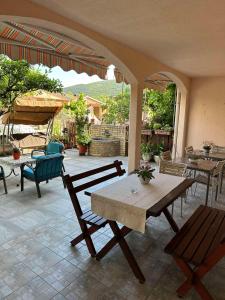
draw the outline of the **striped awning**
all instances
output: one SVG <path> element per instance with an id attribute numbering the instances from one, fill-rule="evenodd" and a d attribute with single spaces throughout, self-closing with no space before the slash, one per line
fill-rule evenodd
<path id="1" fill-rule="evenodd" d="M 148 77 L 145 81 L 145 87 L 151 89 L 162 91 L 164 91 L 168 85 L 169 84 L 173 82 L 168 76 L 162 73 L 155 73 Z"/>
<path id="2" fill-rule="evenodd" d="M 78 73 L 82 73 L 84 72 L 91 76 L 92 75 L 98 75 L 101 79 L 105 79 L 108 67 L 111 63 L 104 57 L 97 54 L 95 50 L 82 42 L 59 33 L 47 30 L 44 28 L 37 27 L 33 28 L 31 25 L 15 23 L 15 22 L 3 21 L 5 22 L 0 22 L 0 54 L 4 54 L 14 60 L 24 59 L 33 64 L 42 64 L 49 67 L 60 66 L 64 71 L 74 70 Z M 116 67 L 114 72 L 117 82 L 126 81 L 123 76 Z"/>

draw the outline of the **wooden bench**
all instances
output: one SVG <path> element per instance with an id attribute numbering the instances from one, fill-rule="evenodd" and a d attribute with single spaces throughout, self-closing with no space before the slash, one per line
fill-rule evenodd
<path id="1" fill-rule="evenodd" d="M 209 272 L 214 265 L 225 256 L 225 211 L 201 205 L 194 213 L 181 229 L 165 248 L 165 252 L 173 256 L 178 266 L 188 279 L 177 289 L 178 296 L 183 297 L 193 286 L 202 299 L 206 300 L 213 299 L 201 281 L 201 278 L 208 272 Z"/>
<path id="2" fill-rule="evenodd" d="M 92 257 L 96 257 L 96 251 L 92 240 L 91 235 L 98 230 L 103 227 L 108 223 L 108 220 L 96 215 L 90 210 L 83 211 L 80 205 L 77 194 L 99 184 L 119 176 L 123 176 L 125 174 L 125 170 L 121 168 L 122 162 L 117 160 L 113 162 L 113 163 L 72 176 L 68 175 L 64 176 L 64 181 L 66 185 L 74 208 L 82 233 L 75 238 L 70 242 L 73 247 L 83 240 L 85 240 L 87 246 L 90 253 Z M 99 177 L 90 181 L 81 184 L 74 187 L 73 184 L 83 179 L 96 174 L 99 174 Z M 104 175 L 104 171 L 112 171 L 112 172 L 108 174 Z M 86 192 L 87 196 L 91 193 Z"/>

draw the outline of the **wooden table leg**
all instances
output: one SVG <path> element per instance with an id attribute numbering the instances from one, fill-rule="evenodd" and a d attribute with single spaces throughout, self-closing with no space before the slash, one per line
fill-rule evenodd
<path id="1" fill-rule="evenodd" d="M 165 216 L 172 228 L 175 233 L 179 232 L 179 228 L 176 223 L 169 211 L 168 208 L 165 208 L 163 211 L 163 212 Z"/>
<path id="2" fill-rule="evenodd" d="M 184 297 L 188 292 L 191 288 L 195 288 L 202 300 L 213 300 L 212 296 L 210 294 L 204 286 L 201 281 L 201 277 L 204 275 L 200 276 L 202 274 L 198 274 L 198 270 L 194 272 L 187 263 L 182 260 L 182 259 L 174 257 L 175 260 L 177 264 L 183 273 L 187 276 L 187 280 L 177 289 L 177 293 L 179 297 Z M 201 267 L 200 265 L 199 269 L 199 271 Z"/>
<path id="3" fill-rule="evenodd" d="M 98 252 L 96 256 L 96 260 L 100 261 L 117 243 L 118 245 L 118 239 L 115 235 L 102 249 Z M 131 229 L 126 227 L 127 226 L 123 226 L 121 230 L 120 228 L 120 231 L 123 237 L 125 237 L 128 233 L 132 231 Z"/>
<path id="4" fill-rule="evenodd" d="M 225 170 L 223 169 L 221 178 L 220 183 L 220 193 L 222 193 L 222 187 L 223 183 L 224 173 Z"/>
<path id="5" fill-rule="evenodd" d="M 145 278 L 134 257 L 126 241 L 125 240 L 123 235 L 116 222 L 114 221 L 109 221 L 109 224 L 120 246 L 122 251 L 128 262 L 134 274 L 141 284 L 145 282 Z"/>
<path id="6" fill-rule="evenodd" d="M 210 183 L 210 179 L 211 175 L 209 171 L 208 174 L 207 179 L 207 183 L 206 196 L 205 203 L 206 207 L 208 204 L 208 199 L 209 191 Z"/>

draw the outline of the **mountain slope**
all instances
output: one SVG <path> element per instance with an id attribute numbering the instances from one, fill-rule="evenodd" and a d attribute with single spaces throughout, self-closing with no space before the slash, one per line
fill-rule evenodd
<path id="1" fill-rule="evenodd" d="M 106 80 L 104 81 L 100 81 L 92 83 L 75 85 L 64 88 L 64 92 L 71 92 L 74 94 L 85 93 L 83 94 L 88 95 L 94 98 L 98 98 L 101 96 L 115 96 L 121 93 L 122 93 L 122 89 L 129 87 L 128 85 L 120 83 L 117 83 L 113 80 Z"/>

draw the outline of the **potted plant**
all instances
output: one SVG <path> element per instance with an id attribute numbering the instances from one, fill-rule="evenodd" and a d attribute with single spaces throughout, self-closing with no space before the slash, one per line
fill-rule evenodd
<path id="1" fill-rule="evenodd" d="M 13 159 L 16 160 L 20 159 L 21 153 L 19 148 L 15 147 L 14 147 L 12 151 Z"/>
<path id="2" fill-rule="evenodd" d="M 91 142 L 91 139 L 88 133 L 84 132 L 77 135 L 77 143 L 79 150 L 79 155 L 84 156 L 87 151 L 88 146 Z"/>
<path id="3" fill-rule="evenodd" d="M 140 167 L 140 168 L 136 170 L 135 169 L 135 173 L 138 175 L 139 181 L 140 179 L 141 184 L 148 184 L 152 178 L 155 178 L 153 174 L 153 172 L 156 170 L 150 167 L 152 166 L 150 164 L 146 164 L 141 166 Z"/>
<path id="4" fill-rule="evenodd" d="M 160 123 L 157 122 L 153 124 L 154 133 L 157 134 L 158 134 L 158 131 L 159 133 L 162 126 Z"/>
<path id="5" fill-rule="evenodd" d="M 153 147 L 153 154 L 154 160 L 158 165 L 160 160 L 160 155 L 163 150 L 163 148 L 164 148 L 162 143 L 158 144 L 154 144 Z"/>
<path id="6" fill-rule="evenodd" d="M 211 150 L 212 146 L 210 142 L 203 142 L 203 149 L 205 153 L 205 154 L 209 154 L 210 150 Z"/>
<path id="7" fill-rule="evenodd" d="M 148 143 L 142 143 L 141 146 L 141 151 L 142 159 L 145 161 L 150 161 L 152 156 L 152 145 Z"/>

